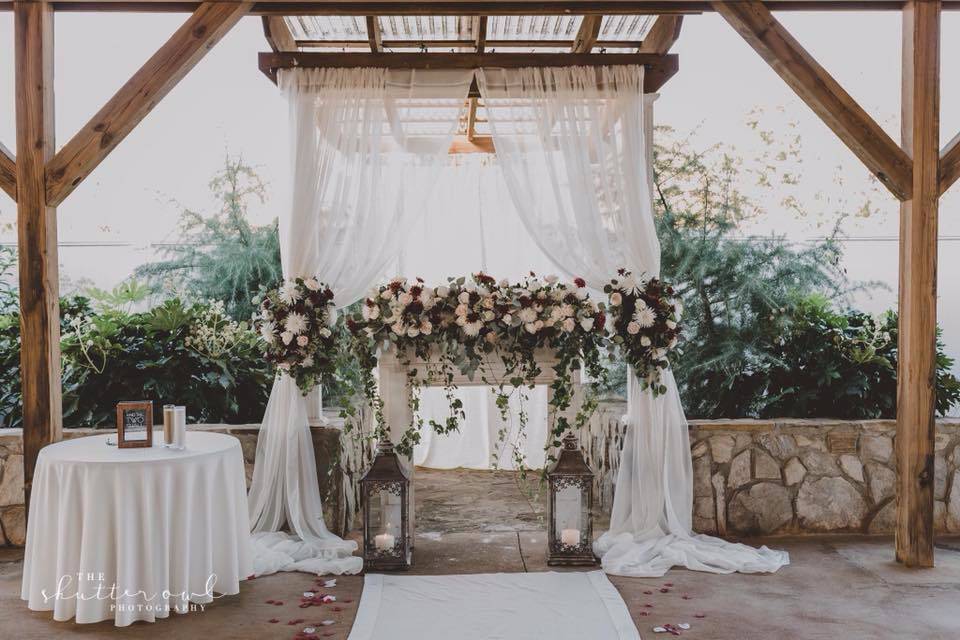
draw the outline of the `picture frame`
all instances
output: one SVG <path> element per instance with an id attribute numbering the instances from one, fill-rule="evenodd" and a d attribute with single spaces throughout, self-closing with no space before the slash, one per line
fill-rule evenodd
<path id="1" fill-rule="evenodd" d="M 153 401 L 125 401 L 118 403 L 116 408 L 117 442 L 118 448 L 132 448 L 153 447 Z"/>

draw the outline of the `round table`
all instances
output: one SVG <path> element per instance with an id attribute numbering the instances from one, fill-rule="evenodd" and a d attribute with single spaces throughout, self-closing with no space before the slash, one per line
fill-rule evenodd
<path id="1" fill-rule="evenodd" d="M 178 451 L 160 447 L 118 449 L 107 442 L 116 442 L 116 434 L 77 438 L 43 447 L 35 470 L 29 514 L 21 596 L 32 610 L 54 611 L 54 619 L 90 623 L 113 619 L 117 626 L 167 617 L 171 610 L 185 613 L 224 595 L 239 593 L 239 582 L 252 574 L 249 522 L 242 451 L 238 439 L 224 434 L 189 432 L 184 450 Z"/>

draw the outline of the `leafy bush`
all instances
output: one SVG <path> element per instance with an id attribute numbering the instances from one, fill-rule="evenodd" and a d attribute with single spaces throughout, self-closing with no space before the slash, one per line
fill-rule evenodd
<path id="1" fill-rule="evenodd" d="M 260 422 L 273 379 L 273 372 L 261 355 L 255 334 L 243 323 L 237 323 L 226 316 L 222 303 L 187 305 L 174 298 L 145 313 L 128 313 L 110 308 L 92 313 L 88 299 L 75 298 L 62 300 L 63 411 L 65 424 L 72 426 L 113 425 L 115 418 L 115 403 L 121 400 L 147 399 L 153 401 L 157 420 L 162 419 L 162 404 L 186 404 L 191 419 L 200 422 Z M 0 377 L 2 412 L 5 426 L 18 426 L 22 418 L 19 389 L 19 375 Z M 0 316 L 0 359 L 6 361 L 19 358 L 19 324 L 16 314 Z"/>

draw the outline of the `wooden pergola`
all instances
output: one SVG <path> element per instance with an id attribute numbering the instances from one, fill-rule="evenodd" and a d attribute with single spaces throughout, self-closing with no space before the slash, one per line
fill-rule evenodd
<path id="1" fill-rule="evenodd" d="M 59 341 L 57 207 L 243 16 L 260 16 L 271 51 L 260 55 L 260 68 L 272 77 L 277 69 L 298 66 L 444 67 L 642 64 L 647 68 L 647 90 L 657 90 L 677 69 L 677 57 L 669 53 L 686 15 L 718 12 L 901 202 L 900 253 L 896 558 L 909 567 L 933 566 L 934 406 L 938 203 L 941 195 L 960 177 L 960 134 L 939 149 L 940 26 L 942 10 L 960 10 L 959 0 L 474 0 L 436 0 L 416 3 L 397 0 L 209 0 L 0 0 L 0 11 L 13 11 L 15 24 L 16 156 L 0 143 L 0 187 L 17 202 L 21 320 L 21 362 L 25 490 L 28 503 L 38 450 L 62 437 L 61 379 Z M 54 141 L 54 14 L 69 11 L 102 12 L 180 12 L 188 15 L 184 23 L 71 139 L 58 149 Z M 898 145 L 776 19 L 774 11 L 824 11 L 869 10 L 902 12 L 902 132 Z M 465 134 L 476 139 L 476 102 L 474 94 Z"/>

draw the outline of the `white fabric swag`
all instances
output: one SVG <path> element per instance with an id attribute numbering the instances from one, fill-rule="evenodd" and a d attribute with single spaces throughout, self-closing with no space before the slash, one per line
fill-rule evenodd
<path id="1" fill-rule="evenodd" d="M 435 180 L 457 124 L 457 114 L 468 93 L 473 71 L 426 71 L 370 69 L 300 69 L 280 72 L 279 84 L 288 101 L 293 188 L 291 205 L 280 213 L 279 228 L 282 267 L 285 278 L 316 276 L 332 288 L 339 308 L 359 300 L 397 258 L 406 231 L 414 223 Z M 249 495 L 255 571 L 259 575 L 287 569 L 318 573 L 356 573 L 362 569 L 362 559 L 351 555 L 358 545 L 335 536 L 325 527 L 305 400 L 293 379 L 283 374 L 275 380 L 260 431 L 253 479 Z"/>
<path id="2" fill-rule="evenodd" d="M 649 277 L 660 275 L 660 251 L 652 210 L 652 96 L 643 96 L 643 68 L 638 66 L 598 68 L 540 68 L 481 70 L 478 76 L 499 161 L 518 213 L 541 249 L 568 277 L 583 276 L 592 289 L 600 289 L 622 266 Z M 657 397 L 642 389 L 632 370 L 628 374 L 628 423 L 609 528 L 593 546 L 607 574 L 647 577 L 662 576 L 674 565 L 715 573 L 775 571 L 789 562 L 787 553 L 754 548 L 692 533 L 692 465 L 686 421 L 672 372 L 665 373 L 666 393 Z"/>
<path id="3" fill-rule="evenodd" d="M 515 207 L 537 245 L 566 275 L 583 277 L 598 290 L 622 265 L 644 275 L 659 275 L 659 249 L 652 212 L 649 99 L 642 95 L 642 67 L 472 69 L 464 71 L 398 71 L 379 69 L 299 69 L 281 72 L 280 84 L 289 101 L 293 140 L 293 203 L 279 218 L 284 277 L 315 275 L 333 287 L 338 306 L 351 304 L 380 279 L 399 251 L 437 177 L 475 72 L 484 98 L 499 161 Z M 775 571 L 789 561 L 786 553 L 748 547 L 691 533 L 692 470 L 686 422 L 673 376 L 666 374 L 667 393 L 655 398 L 629 374 L 629 423 L 609 531 L 594 544 L 608 574 L 659 576 L 675 565 L 712 572 Z M 296 569 L 315 572 L 356 572 L 361 559 L 349 557 L 356 545 L 332 535 L 324 525 L 304 400 L 292 379 L 282 375 L 274 385 L 260 434 L 250 499 L 256 573 Z M 286 523 L 292 535 L 277 532 Z"/>

